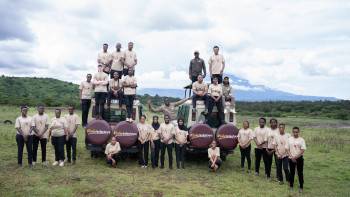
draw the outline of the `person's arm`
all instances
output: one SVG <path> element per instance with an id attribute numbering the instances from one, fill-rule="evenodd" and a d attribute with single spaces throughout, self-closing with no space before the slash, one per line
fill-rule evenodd
<path id="1" fill-rule="evenodd" d="M 79 98 L 82 99 L 83 83 L 81 83 L 79 87 Z"/>
<path id="2" fill-rule="evenodd" d="M 206 68 L 204 60 L 202 62 L 203 75 L 204 73 L 203 78 L 207 77 L 206 76 Z"/>
<path id="3" fill-rule="evenodd" d="M 162 111 L 161 107 L 157 107 L 157 108 L 152 107 L 151 100 L 148 100 L 147 104 L 148 103 L 149 110 L 152 112 L 162 112 Z"/>
<path id="4" fill-rule="evenodd" d="M 225 66 L 225 61 L 223 57 L 223 59 L 222 62 L 223 60 L 222 65 L 223 65 L 222 68 L 221 72 L 220 72 L 222 76 Z"/>
<path id="5" fill-rule="evenodd" d="M 212 75 L 212 60 L 210 56 L 208 63 L 209 65 L 209 73 L 211 77 Z"/>
<path id="6" fill-rule="evenodd" d="M 189 98 L 185 98 L 181 100 L 173 103 L 175 107 L 176 107 L 186 102 Z"/>
<path id="7" fill-rule="evenodd" d="M 15 127 L 19 134 L 23 136 L 24 136 L 23 133 L 22 129 L 21 128 L 20 120 L 17 118 L 16 120 Z"/>
<path id="8" fill-rule="evenodd" d="M 101 81 L 101 85 L 108 85 L 109 81 L 108 79 L 108 75 L 106 75 L 106 76 L 102 82 Z"/>
<path id="9" fill-rule="evenodd" d="M 136 52 L 135 55 L 135 59 L 133 67 L 137 65 L 138 61 L 137 62 Z"/>
<path id="10" fill-rule="evenodd" d="M 102 62 L 100 54 L 98 54 L 97 61 L 98 64 L 101 64 Z"/>
<path id="11" fill-rule="evenodd" d="M 192 60 L 190 61 L 189 70 L 189 78 L 191 81 L 192 77 Z"/>

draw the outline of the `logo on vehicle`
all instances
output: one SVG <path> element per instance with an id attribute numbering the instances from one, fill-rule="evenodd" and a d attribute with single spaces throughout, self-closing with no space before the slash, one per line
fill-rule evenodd
<path id="1" fill-rule="evenodd" d="M 88 135 L 93 134 L 102 134 L 103 135 L 104 134 L 109 135 L 110 133 L 110 131 L 108 130 L 102 130 L 96 129 L 88 128 L 86 131 Z"/>
<path id="2" fill-rule="evenodd" d="M 137 136 L 137 133 L 131 132 L 125 132 L 121 130 L 118 130 L 113 132 L 114 136 Z"/>

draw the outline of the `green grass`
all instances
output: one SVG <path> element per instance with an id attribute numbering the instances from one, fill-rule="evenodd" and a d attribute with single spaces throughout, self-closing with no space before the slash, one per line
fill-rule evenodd
<path id="1" fill-rule="evenodd" d="M 240 156 L 238 151 L 228 157 L 227 161 L 223 163 L 222 167 L 217 174 L 208 172 L 206 159 L 187 161 L 185 170 L 151 169 L 141 169 L 134 158 L 119 162 L 117 169 L 113 169 L 106 166 L 104 158 L 91 159 L 89 153 L 84 147 L 84 137 L 83 130 L 79 127 L 78 156 L 77 164 L 73 166 L 68 165 L 63 168 L 49 166 L 47 169 L 38 165 L 33 169 L 29 169 L 26 164 L 21 169 L 16 166 L 16 146 L 14 125 L 0 125 L 0 196 L 139 196 L 299 196 L 296 188 L 294 192 L 289 192 L 286 184 L 281 186 L 275 181 L 266 181 L 263 176 L 256 177 L 252 174 L 242 173 L 240 169 Z M 304 171 L 305 183 L 303 196 L 350 196 L 350 128 L 336 128 L 338 124 L 342 127 L 350 125 L 350 123 L 338 120 L 307 118 L 282 118 L 278 120 L 287 123 L 287 128 L 289 132 L 292 126 L 297 125 L 301 127 L 302 131 L 301 135 L 305 138 L 307 145 L 307 150 L 305 154 L 305 166 Z M 0 121 L 6 119 L 14 120 L 19 113 L 19 108 L 0 106 Z M 238 121 L 240 126 L 243 119 L 251 119 L 251 127 L 255 127 L 257 123 L 257 117 L 239 117 Z M 48 144 L 48 159 L 51 163 L 53 159 L 53 147 Z M 275 169 L 272 169 L 272 176 L 275 177 Z M 34 114 L 34 109 L 30 108 L 30 113 Z M 48 113 L 52 117 L 52 110 Z M 40 149 L 38 159 L 40 162 Z"/>

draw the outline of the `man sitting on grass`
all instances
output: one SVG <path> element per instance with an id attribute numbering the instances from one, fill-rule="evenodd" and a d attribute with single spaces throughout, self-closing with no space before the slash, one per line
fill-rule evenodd
<path id="1" fill-rule="evenodd" d="M 118 143 L 115 137 L 112 137 L 111 142 L 106 145 L 105 151 L 107 163 L 108 164 L 115 168 L 116 168 L 118 157 L 121 150 L 119 142 Z"/>
<path id="2" fill-rule="evenodd" d="M 220 167 L 222 162 L 220 158 L 220 148 L 216 146 L 216 141 L 214 141 L 211 143 L 211 147 L 208 150 L 209 164 L 209 168 L 214 172 L 216 172 Z"/>

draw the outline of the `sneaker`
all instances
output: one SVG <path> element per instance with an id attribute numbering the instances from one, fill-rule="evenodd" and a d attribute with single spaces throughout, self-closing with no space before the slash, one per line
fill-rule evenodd
<path id="1" fill-rule="evenodd" d="M 35 166 L 36 164 L 36 162 L 32 162 L 32 165 Z"/>
<path id="2" fill-rule="evenodd" d="M 241 171 L 244 172 L 246 170 L 243 168 L 241 168 Z"/>
<path id="3" fill-rule="evenodd" d="M 303 191 L 303 189 L 301 188 L 299 188 L 299 193 L 302 193 Z"/>
<path id="4" fill-rule="evenodd" d="M 58 165 L 58 161 L 54 161 L 56 162 L 52 162 L 54 163 L 51 165 L 56 166 Z"/>
<path id="5" fill-rule="evenodd" d="M 43 161 L 45 162 L 42 162 L 42 166 L 48 167 L 46 166 L 48 166 L 48 162 L 47 161 Z"/>
<path id="6" fill-rule="evenodd" d="M 255 172 L 255 176 L 259 176 L 259 173 L 257 172 Z"/>
<path id="7" fill-rule="evenodd" d="M 289 190 L 291 193 L 293 191 L 293 187 L 290 187 Z"/>
<path id="8" fill-rule="evenodd" d="M 282 181 L 278 181 L 279 185 L 283 185 L 285 183 Z"/>
<path id="9" fill-rule="evenodd" d="M 144 168 L 147 168 L 149 166 L 145 165 Z"/>
<path id="10" fill-rule="evenodd" d="M 251 170 L 248 170 L 247 173 L 250 174 L 251 172 Z"/>
<path id="11" fill-rule="evenodd" d="M 59 162 L 59 166 L 62 167 L 64 166 L 64 161 L 60 161 L 62 162 Z"/>
<path id="12" fill-rule="evenodd" d="M 75 165 L 76 164 L 76 160 L 73 160 L 72 165 Z"/>
<path id="13" fill-rule="evenodd" d="M 32 169 L 34 167 L 33 164 L 29 164 L 29 168 Z"/>

